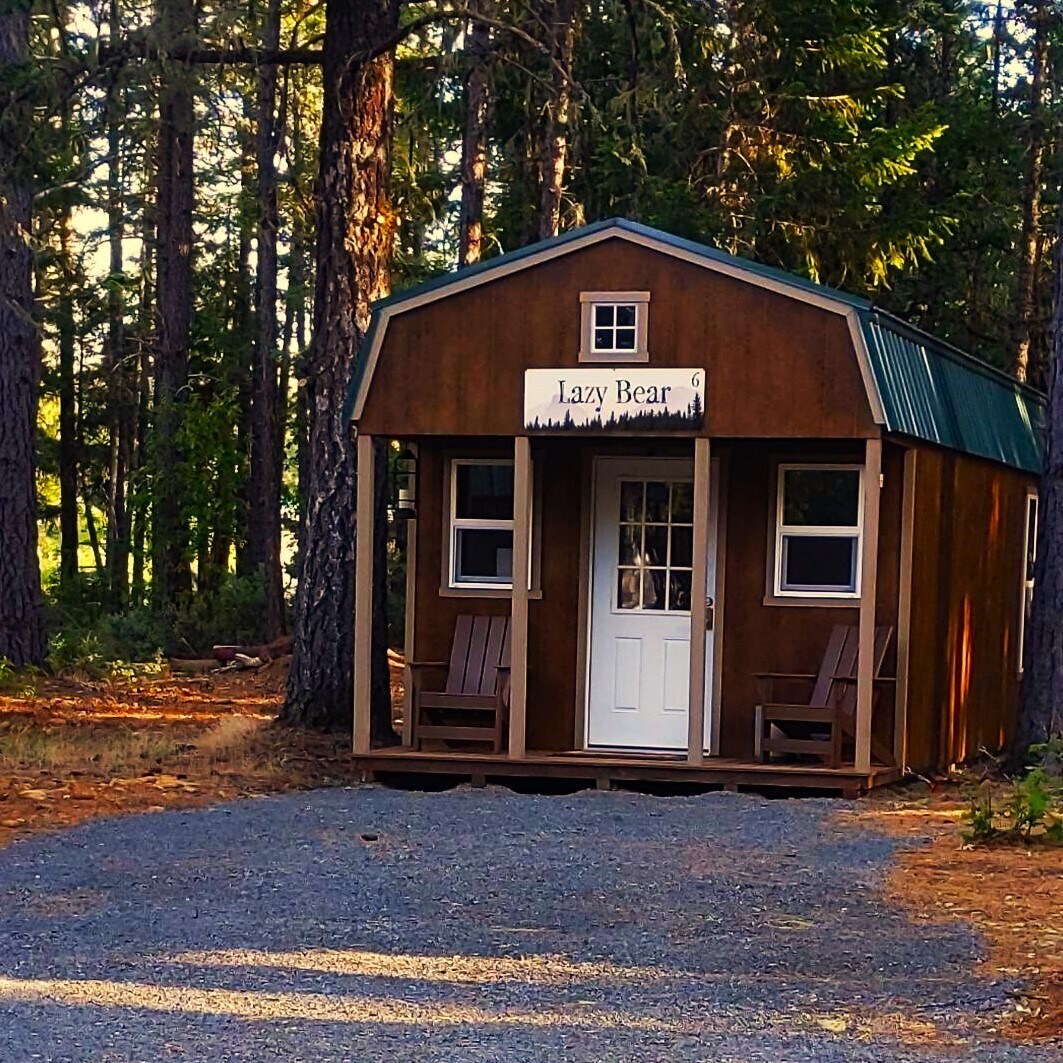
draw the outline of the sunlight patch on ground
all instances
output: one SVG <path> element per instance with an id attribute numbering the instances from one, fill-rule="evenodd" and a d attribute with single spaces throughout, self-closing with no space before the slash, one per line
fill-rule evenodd
<path id="1" fill-rule="evenodd" d="M 649 967 L 630 967 L 601 962 L 574 962 L 556 954 L 519 957 L 398 955 L 358 950 L 312 950 L 281 952 L 254 950 L 232 950 L 183 953 L 173 958 L 176 963 L 208 967 L 265 967 L 325 973 L 473 984 L 512 982 L 545 985 L 559 985 L 579 981 L 623 983 L 629 981 L 641 982 L 676 977 L 662 970 Z"/>
<path id="2" fill-rule="evenodd" d="M 430 1003 L 416 1004 L 396 999 L 343 994 L 258 992 L 210 988 L 171 987 L 148 983 L 96 980 L 42 979 L 21 980 L 0 976 L 0 1000 L 72 1006 L 91 1006 L 159 1012 L 227 1016 L 255 1021 L 300 1020 L 317 1022 L 429 1026 L 457 1025 L 609 1028 L 664 1032 L 695 1032 L 681 1023 L 576 1005 L 568 1009 L 549 1008 L 492 1010 L 458 1003 Z"/>

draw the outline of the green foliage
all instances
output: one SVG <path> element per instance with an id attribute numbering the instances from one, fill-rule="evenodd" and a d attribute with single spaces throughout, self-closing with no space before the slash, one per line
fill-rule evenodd
<path id="1" fill-rule="evenodd" d="M 76 671 L 96 677 L 112 676 L 128 663 L 157 663 L 162 655 L 207 656 L 217 643 L 254 643 L 260 640 L 266 598 L 260 578 L 228 576 L 212 594 L 199 594 L 175 608 L 161 610 L 145 604 L 119 613 L 109 613 L 101 609 L 98 590 L 94 592 L 95 580 L 80 579 L 75 588 L 51 588 L 49 595 L 52 637 L 48 662 L 54 671 Z"/>
<path id="2" fill-rule="evenodd" d="M 995 807 L 990 787 L 984 784 L 978 795 L 972 799 L 964 815 L 968 827 L 964 839 L 973 845 L 996 842 L 1029 844 L 1036 841 L 1054 844 L 1063 843 L 1063 787 L 1041 766 L 1030 769 L 1022 778 L 1012 783 L 1010 791 L 999 807 Z"/>
<path id="3" fill-rule="evenodd" d="M 17 667 L 6 657 L 0 655 L 0 692 L 14 695 L 21 698 L 30 698 L 36 695 L 36 687 L 35 680 L 40 673 L 38 669 L 31 665 L 21 667 Z"/>

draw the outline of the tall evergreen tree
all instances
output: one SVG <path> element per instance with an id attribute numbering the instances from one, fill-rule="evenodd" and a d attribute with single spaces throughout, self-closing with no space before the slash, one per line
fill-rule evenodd
<path id="1" fill-rule="evenodd" d="M 33 175 L 26 146 L 27 133 L 33 128 L 31 97 L 34 77 L 29 56 L 30 17 L 26 5 L 14 4 L 0 11 L 0 302 L 0 442 L 0 655 L 17 665 L 42 663 L 46 652 L 37 546 L 35 459 L 37 390 L 40 374 L 40 354 L 34 316 L 32 235 Z"/>

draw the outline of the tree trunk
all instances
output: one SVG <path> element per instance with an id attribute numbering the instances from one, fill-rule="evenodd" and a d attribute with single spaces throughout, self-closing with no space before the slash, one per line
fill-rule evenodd
<path id="1" fill-rule="evenodd" d="M 293 656 L 283 720 L 308 726 L 350 728 L 352 715 L 353 587 L 355 532 L 355 457 L 343 411 L 356 354 L 369 324 L 370 301 L 387 293 L 394 218 L 388 199 L 393 62 L 390 54 L 366 64 L 356 58 L 396 31 L 398 10 L 395 0 L 328 0 L 323 55 L 323 106 L 317 198 L 317 249 L 313 342 L 308 367 L 310 453 L 305 543 L 295 608 Z M 374 689 L 374 709 L 381 710 L 380 698 Z"/>
<path id="2" fill-rule="evenodd" d="M 189 71 L 171 65 L 164 71 L 157 154 L 156 239 L 156 336 L 154 348 L 154 437 L 152 595 L 158 605 L 168 605 L 191 592 L 187 517 L 184 502 L 185 471 L 180 436 L 187 397 L 191 304 L 191 248 L 192 244 L 194 111 Z M 195 33 L 194 10 L 191 0 L 165 0 L 159 6 L 159 19 L 164 41 L 171 47 Z"/>
<path id="3" fill-rule="evenodd" d="M 1056 247 L 1056 270 L 1046 417 L 1045 456 L 1038 503 L 1038 531 L 1036 543 L 1033 598 L 1026 633 L 1026 659 L 1022 681 L 1019 713 L 1009 763 L 1013 770 L 1022 766 L 1032 745 L 1063 733 L 1063 208 L 1061 204 Z"/>
<path id="4" fill-rule="evenodd" d="M 1022 221 L 1016 282 L 1015 310 L 1016 320 L 1012 370 L 1017 379 L 1025 381 L 1030 374 L 1031 335 L 1036 311 L 1036 289 L 1040 244 L 1039 222 L 1047 131 L 1045 108 L 1046 77 L 1049 63 L 1048 0 L 1035 0 L 1030 8 L 1034 34 L 1029 104 L 1029 136 L 1022 201 Z"/>
<path id="5" fill-rule="evenodd" d="M 553 0 L 545 8 L 545 17 L 548 22 L 548 44 L 551 61 L 551 92 L 547 107 L 541 159 L 541 183 L 539 229 L 540 239 L 556 236 L 560 230 L 561 211 L 568 146 L 568 131 L 573 105 L 572 83 L 573 61 L 577 31 L 577 0 Z"/>
<path id="6" fill-rule="evenodd" d="M 24 148 L 25 133 L 32 120 L 29 105 L 10 104 L 0 116 L 0 237 L 0 469 L 0 654 L 16 665 L 43 663 L 46 652 L 37 543 L 35 468 L 35 443 L 38 389 L 41 369 L 37 330 L 34 322 L 33 267 L 30 226 L 33 195 L 32 180 Z M 29 57 L 29 14 L 25 5 L 6 5 L 0 15 L 0 78 L 12 85 L 25 75 Z"/>
<path id="7" fill-rule="evenodd" d="M 278 259 L 277 236 L 279 224 L 276 163 L 277 135 L 276 103 L 277 89 L 277 66 L 261 65 L 257 77 L 257 99 L 258 107 L 256 153 L 259 208 L 256 284 L 257 331 L 251 393 L 248 558 L 251 567 L 262 574 L 265 592 L 264 641 L 271 641 L 284 632 L 284 613 L 280 519 L 281 489 L 277 452 L 278 423 L 277 330 Z M 279 48 L 280 31 L 280 0 L 269 0 L 261 45 L 267 50 Z"/>
<path id="8" fill-rule="evenodd" d="M 75 326 L 73 300 L 75 282 L 70 245 L 71 240 L 69 211 L 64 209 L 58 223 L 60 246 L 57 267 L 59 287 L 57 308 L 59 371 L 59 431 L 58 464 L 60 496 L 60 579 L 63 584 L 70 584 L 77 578 L 79 542 L 78 493 L 79 478 L 76 380 L 75 365 Z"/>
<path id="9" fill-rule="evenodd" d="M 126 486 L 131 472 L 135 414 L 135 371 L 126 358 L 125 313 L 124 299 L 119 284 L 124 268 L 123 252 L 124 220 L 122 192 L 121 122 L 124 102 L 113 87 L 108 97 L 106 112 L 108 149 L 107 200 L 110 287 L 108 293 L 108 327 L 105 362 L 108 394 L 109 454 L 106 549 L 108 585 L 113 610 L 124 609 L 128 596 L 130 533 Z M 121 38 L 122 26 L 119 0 L 111 0 L 109 11 L 109 32 L 112 42 Z"/>
<path id="10" fill-rule="evenodd" d="M 459 225 L 459 264 L 464 266 L 481 260 L 483 247 L 483 221 L 488 141 L 487 125 L 489 108 L 491 40 L 490 26 L 474 21 L 468 28 L 466 41 L 467 71 L 465 86 L 465 124 L 462 145 L 461 172 L 461 195 Z M 479 12 L 487 14 L 488 0 L 479 0 L 473 7 Z"/>

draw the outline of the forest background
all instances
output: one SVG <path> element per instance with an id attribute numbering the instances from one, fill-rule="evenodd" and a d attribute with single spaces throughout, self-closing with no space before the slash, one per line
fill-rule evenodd
<path id="1" fill-rule="evenodd" d="M 1047 384 L 1061 153 L 1059 77 L 1063 15 L 1054 0 L 471 0 L 464 6 L 384 0 L 94 0 L 40 3 L 0 0 L 0 417 L 16 428 L 30 398 L 36 405 L 36 436 L 9 431 L 0 448 L 0 496 L 32 476 L 33 510 L 0 532 L 0 658 L 83 668 L 205 652 L 216 642 L 268 642 L 296 623 L 295 709 L 327 721 L 349 713 L 353 458 L 336 459 L 343 394 L 374 297 L 606 216 L 625 216 L 861 295 L 1038 387 Z M 390 634 L 401 642 L 403 527 L 392 521 L 378 547 L 390 555 Z M 321 616 L 316 646 L 305 629 L 309 615 Z M 31 521 L 40 576 L 28 562 Z M 326 587 L 341 587 L 332 605 L 320 605 Z"/>

